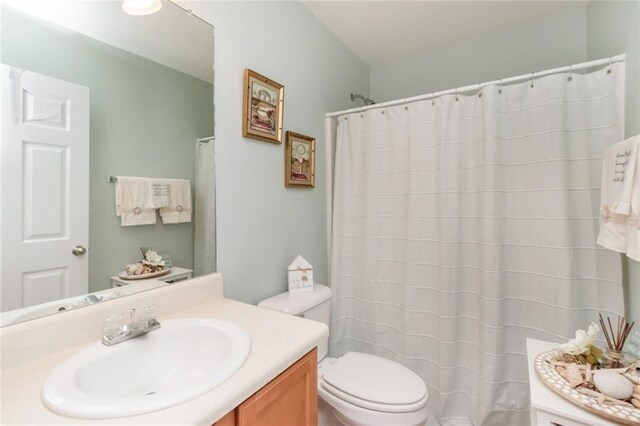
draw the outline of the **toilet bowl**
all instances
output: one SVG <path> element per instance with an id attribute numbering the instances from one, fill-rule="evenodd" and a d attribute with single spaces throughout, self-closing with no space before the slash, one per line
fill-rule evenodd
<path id="1" fill-rule="evenodd" d="M 391 360 L 379 356 L 357 352 L 349 352 L 338 358 L 327 358 L 328 339 L 318 346 L 318 397 L 325 403 L 318 406 L 327 406 L 331 411 L 331 416 L 347 426 L 411 426 L 424 425 L 428 415 L 427 407 L 428 391 L 424 381 L 411 370 Z M 325 286 L 314 284 L 313 292 L 301 293 L 284 293 L 262 301 L 257 306 L 322 322 L 329 326 L 331 289 Z"/>

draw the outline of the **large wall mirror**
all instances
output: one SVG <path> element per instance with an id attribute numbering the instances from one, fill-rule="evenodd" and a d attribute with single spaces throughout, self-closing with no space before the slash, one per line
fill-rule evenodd
<path id="1" fill-rule="evenodd" d="M 112 280 L 129 265 L 142 259 L 140 247 L 151 247 L 173 266 L 171 276 L 177 280 L 215 271 L 215 238 L 213 58 L 213 27 L 174 2 L 162 1 L 162 9 L 145 17 L 125 14 L 120 1 L 7 0 L 1 4 L 2 130 L 0 193 L 1 205 L 0 296 L 2 325 L 13 323 L 109 300 L 116 297 L 164 285 L 174 279 L 166 278 L 120 282 Z M 123 226 L 122 218 L 116 215 L 114 177 L 127 176 L 163 179 L 185 179 L 190 181 L 191 218 L 179 223 L 165 223 L 158 214 L 154 224 Z"/>

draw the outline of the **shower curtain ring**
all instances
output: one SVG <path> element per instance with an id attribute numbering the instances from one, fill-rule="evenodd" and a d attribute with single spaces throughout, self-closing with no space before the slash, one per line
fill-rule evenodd
<path id="1" fill-rule="evenodd" d="M 609 63 L 608 67 L 607 74 L 611 74 L 612 72 L 612 57 L 609 57 Z"/>
<path id="2" fill-rule="evenodd" d="M 573 78 L 572 77 L 572 72 L 573 74 L 572 67 L 570 64 L 569 69 L 569 78 L 568 76 L 567 81 L 571 82 Z"/>
<path id="3" fill-rule="evenodd" d="M 534 88 L 534 77 L 535 73 L 533 71 L 531 74 L 530 83 L 530 87 L 533 88 Z"/>
<path id="4" fill-rule="evenodd" d="M 502 79 L 499 79 L 498 88 L 498 94 L 502 94 Z"/>
<path id="5" fill-rule="evenodd" d="M 454 94 L 455 92 L 455 101 L 459 101 L 458 94 L 458 88 L 456 88 Z"/>

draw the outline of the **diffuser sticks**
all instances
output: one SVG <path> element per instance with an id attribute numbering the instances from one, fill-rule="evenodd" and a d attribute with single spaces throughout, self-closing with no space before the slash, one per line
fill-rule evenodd
<path id="1" fill-rule="evenodd" d="M 610 350 L 622 351 L 626 340 L 629 335 L 631 330 L 635 323 L 635 321 L 630 324 L 626 321 L 625 317 L 618 317 L 617 327 L 615 333 L 609 316 L 606 324 L 601 314 L 599 314 L 599 321 L 606 338 L 607 344 Z"/>

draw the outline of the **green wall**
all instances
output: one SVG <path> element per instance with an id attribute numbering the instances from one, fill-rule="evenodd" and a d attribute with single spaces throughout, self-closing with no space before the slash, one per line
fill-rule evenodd
<path id="1" fill-rule="evenodd" d="M 287 290 L 287 266 L 299 253 L 314 266 L 314 280 L 320 284 L 328 284 L 325 136 L 325 113 L 355 106 L 348 97 L 350 92 L 368 95 L 368 67 L 298 1 L 189 1 L 194 13 L 215 26 L 216 168 L 216 250 L 217 270 L 224 275 L 224 292 L 226 297 L 252 304 Z M 284 144 L 277 145 L 241 136 L 243 71 L 249 68 L 285 86 L 284 115 L 284 131 L 290 130 L 316 138 L 316 188 L 286 188 L 284 184 Z"/>
<path id="2" fill-rule="evenodd" d="M 2 7 L 1 30 L 2 42 L 0 59 L 3 63 L 89 87 L 91 100 L 90 180 L 89 291 L 106 289 L 110 284 L 109 277 L 122 270 L 125 265 L 141 258 L 138 246 L 153 246 L 159 253 L 168 253 L 172 256 L 174 265 L 193 269 L 194 223 L 163 225 L 159 217 L 156 225 L 121 227 L 114 208 L 114 186 L 105 182 L 105 175 L 123 175 L 190 179 L 194 183 L 196 138 L 213 135 L 213 86 L 209 83 L 87 37 L 43 22 L 7 7 Z"/>

